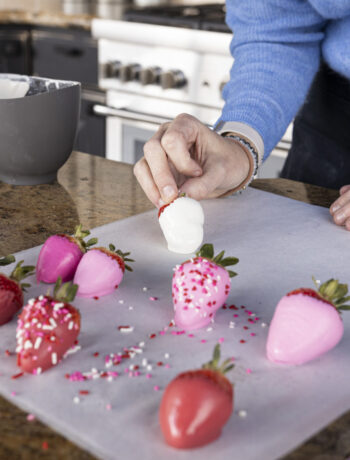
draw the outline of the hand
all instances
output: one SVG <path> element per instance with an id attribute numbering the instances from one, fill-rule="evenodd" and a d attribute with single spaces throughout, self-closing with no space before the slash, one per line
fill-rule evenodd
<path id="1" fill-rule="evenodd" d="M 333 217 L 334 222 L 338 225 L 342 225 L 348 230 L 350 230 L 350 185 L 344 185 L 340 190 L 340 197 L 332 204 L 330 208 L 330 212 Z"/>
<path id="2" fill-rule="evenodd" d="M 239 143 L 232 139 L 223 137 L 211 130 L 194 117 L 183 114 L 176 117 L 172 122 L 161 125 L 158 131 L 144 146 L 144 157 L 135 164 L 134 173 L 145 193 L 155 206 L 159 207 L 171 201 L 178 196 L 179 191 L 195 199 L 200 199 L 217 197 L 238 186 L 247 178 L 249 171 L 249 160 L 246 153 Z"/>

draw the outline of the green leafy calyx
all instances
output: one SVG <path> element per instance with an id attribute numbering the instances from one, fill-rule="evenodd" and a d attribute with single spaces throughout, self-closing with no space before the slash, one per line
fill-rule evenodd
<path id="1" fill-rule="evenodd" d="M 85 253 L 90 247 L 94 245 L 98 242 L 98 238 L 92 238 L 87 241 L 84 241 L 84 237 L 85 238 L 90 235 L 90 231 L 88 230 L 83 230 L 81 224 L 79 224 L 75 229 L 74 238 L 83 253 Z"/>
<path id="2" fill-rule="evenodd" d="M 213 244 L 205 243 L 196 254 L 197 257 L 201 257 L 213 261 L 217 265 L 221 266 L 226 269 L 230 277 L 233 277 L 237 275 L 237 273 L 233 271 L 227 269 L 227 267 L 237 264 L 239 261 L 239 259 L 234 257 L 224 257 L 225 251 L 221 251 L 217 256 L 214 256 L 214 249 Z"/>
<path id="3" fill-rule="evenodd" d="M 61 302 L 69 303 L 73 301 L 76 295 L 78 289 L 78 285 L 71 282 L 69 282 L 62 284 L 62 279 L 63 278 L 59 277 L 58 278 L 55 285 L 53 295 L 54 299 Z"/>
<path id="4" fill-rule="evenodd" d="M 346 302 L 350 301 L 350 296 L 347 296 L 348 292 L 348 285 L 339 283 L 339 281 L 334 279 L 330 279 L 320 285 L 313 276 L 312 278 L 317 288 L 317 291 L 320 296 L 328 302 L 332 303 L 338 311 L 345 310 L 350 310 L 350 305 L 346 305 Z"/>
<path id="5" fill-rule="evenodd" d="M 134 262 L 134 259 L 129 258 L 130 252 L 127 252 L 123 253 L 120 249 L 116 250 L 116 248 L 113 244 L 109 244 L 109 250 L 122 258 L 124 262 L 125 269 L 131 272 L 133 271 L 131 267 L 130 266 L 125 263 L 127 262 Z"/>
<path id="6" fill-rule="evenodd" d="M 220 366 L 221 353 L 220 344 L 216 344 L 216 345 L 214 349 L 213 356 L 212 360 L 202 366 L 202 369 L 206 369 L 221 373 L 225 375 L 227 373 L 234 368 L 234 364 L 232 363 L 232 359 L 230 358 L 226 359 Z"/>

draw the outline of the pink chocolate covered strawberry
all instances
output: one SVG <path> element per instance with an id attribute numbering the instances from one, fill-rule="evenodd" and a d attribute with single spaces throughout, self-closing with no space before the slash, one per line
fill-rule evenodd
<path id="1" fill-rule="evenodd" d="M 236 273 L 227 269 L 226 267 L 237 264 L 239 260 L 234 257 L 224 257 L 224 250 L 214 258 L 214 249 L 212 244 L 204 244 L 200 250 L 196 253 L 196 257 L 185 262 L 175 268 L 172 285 L 172 292 L 175 315 L 175 322 L 177 326 L 188 330 L 199 329 L 209 324 L 213 319 L 216 311 L 222 307 L 228 296 L 230 289 L 231 282 L 230 278 L 236 275 Z"/>
<path id="2" fill-rule="evenodd" d="M 116 249 L 114 245 L 110 244 L 109 249 L 102 247 L 97 247 L 90 250 L 83 256 L 77 268 L 73 282 L 79 285 L 78 296 L 85 297 L 100 297 L 112 293 L 121 284 L 125 270 L 133 271 L 125 262 L 133 262 L 133 259 L 128 258 L 130 252 L 125 253 Z"/>
<path id="3" fill-rule="evenodd" d="M 349 287 L 345 284 L 340 284 L 337 280 L 331 279 L 319 286 L 314 279 L 318 290 L 307 288 L 301 288 L 290 292 L 280 300 L 276 308 L 270 327 L 267 342 L 267 356 L 270 361 L 285 364 L 302 364 L 318 357 L 336 346 L 343 336 L 344 328 L 340 314 L 340 310 L 349 310 L 350 306 L 345 304 L 350 298 L 347 294 Z"/>
<path id="4" fill-rule="evenodd" d="M 74 299 L 77 290 L 77 286 L 71 283 L 61 284 L 61 280 L 58 278 L 54 291 L 53 297 L 48 295 L 39 297 L 35 299 L 31 299 L 24 308 L 18 319 L 17 334 L 17 363 L 21 370 L 28 373 L 38 374 L 59 363 L 66 353 L 74 344 L 77 339 L 80 329 L 80 315 L 77 309 L 69 303 Z"/>
<path id="5" fill-rule="evenodd" d="M 21 283 L 21 280 L 33 274 L 35 267 L 33 266 L 22 266 L 23 261 L 20 261 L 9 276 L 0 273 L 0 326 L 10 321 L 18 310 L 19 311 L 23 305 L 23 292 L 25 289 L 31 285 L 26 283 Z M 0 266 L 4 266 L 9 264 L 15 262 L 14 256 L 10 255 L 1 259 L 0 260 Z"/>
<path id="6" fill-rule="evenodd" d="M 84 240 L 91 232 L 82 230 L 82 225 L 76 227 L 74 236 L 62 234 L 53 235 L 47 239 L 40 251 L 36 267 L 37 281 L 42 281 L 46 283 L 55 283 L 59 276 L 63 282 L 70 281 L 73 279 L 76 269 L 83 255 L 89 247 L 97 243 L 97 238 L 92 238 L 86 242 Z"/>

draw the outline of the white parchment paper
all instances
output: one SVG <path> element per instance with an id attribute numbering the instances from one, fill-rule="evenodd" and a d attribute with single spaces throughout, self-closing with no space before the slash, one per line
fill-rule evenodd
<path id="1" fill-rule="evenodd" d="M 82 314 L 81 350 L 70 356 L 59 365 L 39 376 L 27 375 L 15 380 L 10 377 L 17 372 L 15 355 L 7 356 L 5 350 L 14 352 L 16 320 L 0 328 L 0 393 L 25 410 L 32 413 L 65 436 L 102 459 L 129 459 L 158 460 L 162 459 L 193 460 L 207 458 L 239 460 L 254 459 L 272 459 L 282 456 L 350 408 L 350 313 L 343 313 L 345 333 L 340 345 L 319 359 L 299 367 L 278 366 L 265 359 L 265 345 L 269 323 L 278 300 L 288 291 L 301 286 L 312 286 L 311 274 L 323 281 L 335 277 L 344 282 L 350 282 L 350 233 L 332 223 L 327 209 L 309 205 L 249 188 L 243 195 L 203 203 L 206 218 L 205 241 L 214 243 L 217 252 L 226 249 L 227 254 L 239 257 L 240 263 L 234 268 L 239 274 L 233 281 L 228 305 L 234 304 L 238 309 L 223 309 L 218 312 L 212 328 L 194 332 L 193 336 L 167 326 L 172 318 L 171 286 L 172 268 L 184 260 L 183 256 L 168 252 L 154 211 L 101 227 L 92 232 L 103 245 L 112 242 L 123 250 L 130 250 L 135 261 L 133 274 L 127 273 L 120 288 L 112 295 L 99 299 L 78 299 L 74 302 Z M 236 368 L 228 375 L 235 384 L 235 409 L 219 440 L 203 448 L 190 451 L 177 451 L 164 444 L 158 422 L 158 409 L 163 390 L 169 381 L 181 371 L 198 367 L 210 359 L 213 347 L 221 339 L 223 357 L 235 357 Z M 107 370 L 118 371 L 120 376 L 109 382 L 105 377 L 83 382 L 71 382 L 63 376 L 67 373 L 105 370 L 104 356 L 141 343 L 143 352 Z M 27 264 L 35 264 L 40 247 L 17 253 L 17 260 L 24 259 Z M 47 286 L 33 285 L 25 299 L 47 291 Z M 139 365 L 140 376 L 129 376 L 129 365 Z M 134 327 L 133 332 L 123 333 L 117 329 L 121 324 Z M 79 390 L 90 390 L 90 395 L 79 395 Z M 153 369 L 142 366 L 144 358 Z M 80 404 L 72 402 L 77 395 Z M 8 273 L 12 267 L 3 269 Z"/>

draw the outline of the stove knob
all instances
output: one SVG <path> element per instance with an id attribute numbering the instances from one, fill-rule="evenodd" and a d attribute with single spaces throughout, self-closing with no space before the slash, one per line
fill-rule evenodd
<path id="1" fill-rule="evenodd" d="M 123 82 L 127 82 L 140 79 L 139 78 L 139 77 L 141 66 L 138 64 L 127 64 L 129 65 L 124 65 L 120 67 L 119 74 L 119 79 Z"/>
<path id="2" fill-rule="evenodd" d="M 186 85 L 187 82 L 185 76 L 183 72 L 179 70 L 170 70 L 166 72 L 163 72 L 160 76 L 160 82 L 162 89 L 180 88 Z"/>
<path id="3" fill-rule="evenodd" d="M 110 62 L 103 63 L 101 66 L 101 74 L 103 78 L 115 78 L 119 76 L 119 71 L 121 66 L 121 62 L 119 61 L 108 61 Z"/>
<path id="4" fill-rule="evenodd" d="M 141 70 L 140 72 L 139 79 L 141 84 L 143 85 L 154 84 L 159 82 L 159 78 L 161 73 L 161 68 L 159 67 L 149 67 L 151 68 L 146 68 Z"/>

